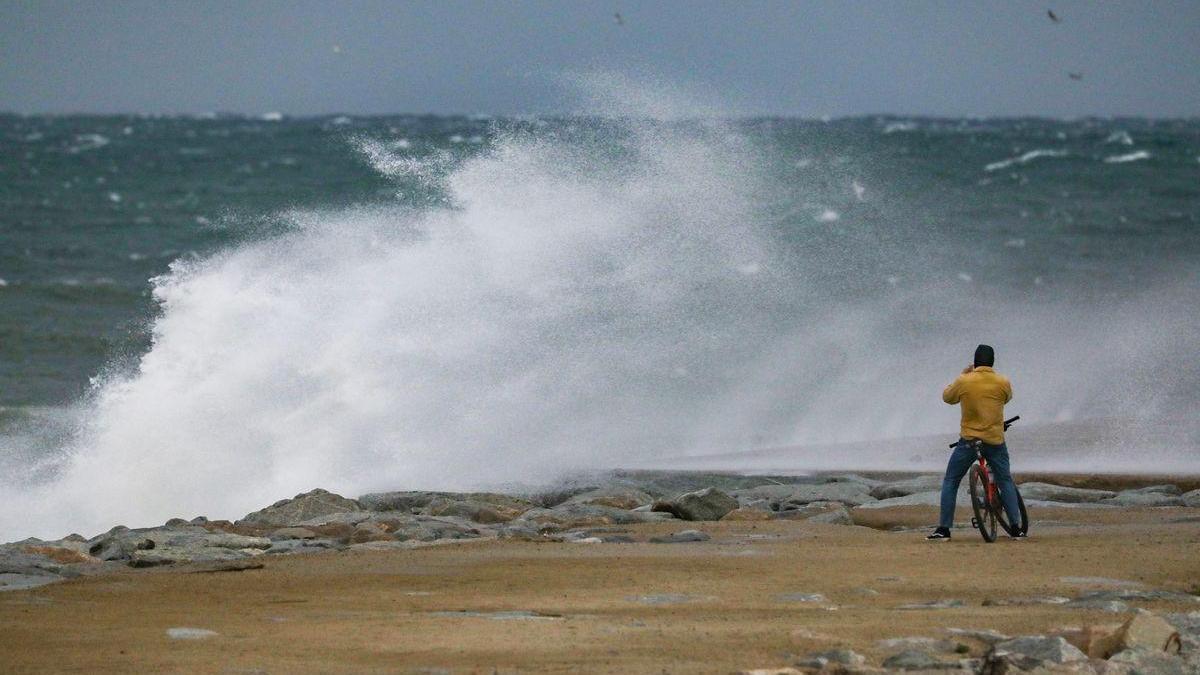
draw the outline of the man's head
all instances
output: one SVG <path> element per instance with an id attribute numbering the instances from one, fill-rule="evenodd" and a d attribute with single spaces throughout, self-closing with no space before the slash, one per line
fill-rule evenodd
<path id="1" fill-rule="evenodd" d="M 994 365 L 994 351 L 991 346 L 984 344 L 977 345 L 974 355 L 974 367 L 978 367 L 982 366 L 991 367 Z"/>

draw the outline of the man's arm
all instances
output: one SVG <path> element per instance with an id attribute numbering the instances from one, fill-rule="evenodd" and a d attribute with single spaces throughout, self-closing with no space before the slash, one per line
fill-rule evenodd
<path id="1" fill-rule="evenodd" d="M 957 378 L 943 390 L 942 398 L 945 403 L 953 405 L 959 403 L 961 398 L 961 376 Z"/>
<path id="2" fill-rule="evenodd" d="M 1010 380 L 1005 379 L 1003 389 L 1006 397 L 1004 402 L 1007 403 L 1011 401 L 1013 397 L 1013 392 Z"/>

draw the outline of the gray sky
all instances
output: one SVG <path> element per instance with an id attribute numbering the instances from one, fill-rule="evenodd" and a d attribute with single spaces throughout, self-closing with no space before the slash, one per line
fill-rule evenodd
<path id="1" fill-rule="evenodd" d="M 1200 1 L 1133 2 L 784 2 L 693 2 L 614 0 L 591 2 L 372 2 L 247 1 L 243 2 L 37 1 L 0 0 L 0 110 L 27 112 L 283 112 L 292 114 L 425 112 L 502 114 L 572 110 L 577 106 L 554 82 L 562 72 L 599 69 L 638 77 L 644 73 L 728 104 L 730 113 L 818 116 L 875 113 L 958 115 L 1200 115 Z M 1045 13 L 1050 6 L 1062 20 L 1054 24 Z M 1083 81 L 1070 80 L 1068 71 L 1083 72 Z"/>

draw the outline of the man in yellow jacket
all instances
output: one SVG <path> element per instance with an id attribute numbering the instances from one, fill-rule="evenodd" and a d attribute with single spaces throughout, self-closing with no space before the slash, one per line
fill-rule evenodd
<path id="1" fill-rule="evenodd" d="M 1004 436 L 1004 405 L 1012 399 L 1012 387 L 1008 379 L 994 370 L 994 349 L 990 346 L 981 344 L 976 348 L 973 364 L 967 367 L 943 392 L 943 400 L 948 404 L 961 406 L 960 438 L 948 463 L 941 490 L 939 525 L 926 539 L 935 540 L 950 540 L 959 485 L 975 459 L 975 454 L 965 441 L 977 439 L 983 441 L 982 451 L 998 487 L 1010 523 L 1020 523 L 1020 518 L 1015 486 L 1010 473 L 1008 452 Z M 1025 535 L 1017 533 L 1011 536 L 1018 538 Z"/>

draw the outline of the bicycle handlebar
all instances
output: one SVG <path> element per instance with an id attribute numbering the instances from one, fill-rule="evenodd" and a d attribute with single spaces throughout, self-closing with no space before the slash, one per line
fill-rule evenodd
<path id="1" fill-rule="evenodd" d="M 1008 430 L 1010 426 L 1020 419 L 1020 415 L 1018 415 L 1003 421 L 1003 426 L 1004 432 Z M 949 448 L 954 448 L 958 445 L 958 441 L 949 444 Z"/>

